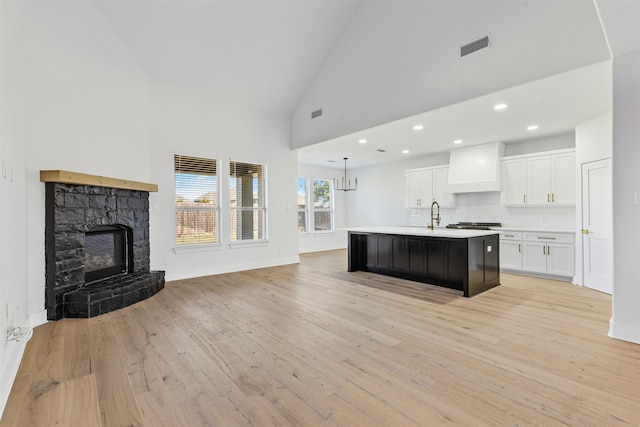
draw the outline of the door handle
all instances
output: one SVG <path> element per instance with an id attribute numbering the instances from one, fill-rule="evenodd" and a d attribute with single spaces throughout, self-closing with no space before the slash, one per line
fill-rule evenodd
<path id="1" fill-rule="evenodd" d="M 582 229 L 582 234 L 586 235 L 590 234 L 590 231 L 587 229 Z"/>
<path id="2" fill-rule="evenodd" d="M 547 245 L 543 246 L 543 254 L 547 255 L 546 254 L 546 246 Z"/>

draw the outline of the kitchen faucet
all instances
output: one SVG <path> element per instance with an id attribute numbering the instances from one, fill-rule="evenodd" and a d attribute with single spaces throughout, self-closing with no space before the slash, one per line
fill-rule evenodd
<path id="1" fill-rule="evenodd" d="M 432 231 L 434 228 L 434 218 L 437 224 L 438 225 L 440 225 L 441 218 L 440 217 L 439 210 L 439 206 L 438 202 L 434 199 L 431 206 L 431 223 L 429 227 Z M 434 217 L 434 204 L 437 208 L 437 215 Z"/>

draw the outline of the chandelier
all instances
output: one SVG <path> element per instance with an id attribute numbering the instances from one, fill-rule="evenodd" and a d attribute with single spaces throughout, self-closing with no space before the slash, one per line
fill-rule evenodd
<path id="1" fill-rule="evenodd" d="M 347 178 L 347 172 L 346 163 L 348 158 L 346 156 L 344 159 L 345 166 L 344 164 L 344 176 L 339 180 L 338 178 L 334 178 L 334 186 L 335 190 L 340 191 L 353 191 L 357 190 L 358 180 L 359 179 L 355 178 L 355 186 L 351 188 L 351 180 Z"/>

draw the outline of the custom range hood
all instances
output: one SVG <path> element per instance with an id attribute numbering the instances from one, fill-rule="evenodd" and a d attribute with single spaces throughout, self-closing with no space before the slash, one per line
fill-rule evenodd
<path id="1" fill-rule="evenodd" d="M 500 160 L 504 154 L 504 144 L 499 142 L 462 148 L 450 151 L 450 156 L 448 176 L 448 191 L 452 193 L 499 191 L 501 190 L 501 165 Z"/>

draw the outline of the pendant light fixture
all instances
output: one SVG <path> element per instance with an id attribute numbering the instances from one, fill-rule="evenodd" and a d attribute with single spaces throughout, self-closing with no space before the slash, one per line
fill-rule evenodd
<path id="1" fill-rule="evenodd" d="M 357 190 L 358 180 L 359 179 L 355 178 L 355 186 L 351 188 L 351 180 L 347 178 L 347 169 L 346 165 L 348 157 L 344 157 L 344 176 L 339 180 L 338 178 L 334 178 L 334 186 L 335 190 L 340 191 L 353 191 Z"/>

